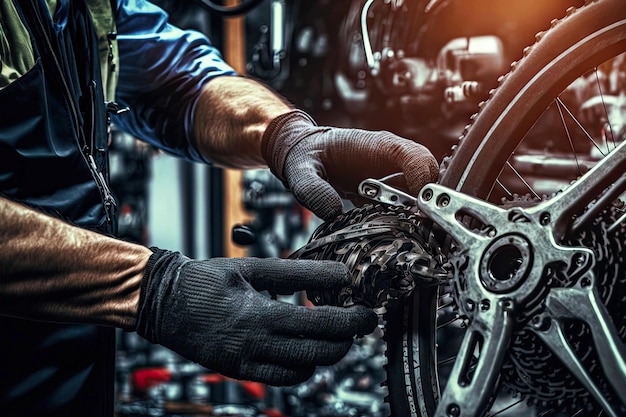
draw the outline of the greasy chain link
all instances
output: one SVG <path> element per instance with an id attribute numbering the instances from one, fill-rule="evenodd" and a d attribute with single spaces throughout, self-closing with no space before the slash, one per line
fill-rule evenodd
<path id="1" fill-rule="evenodd" d="M 359 303 L 375 309 L 383 308 L 390 299 L 403 299 L 418 285 L 438 285 L 450 278 L 444 266 L 444 259 L 438 247 L 425 231 L 424 220 L 416 214 L 400 207 L 386 207 L 369 204 L 345 213 L 334 220 L 323 224 L 312 234 L 310 242 L 289 257 L 300 259 L 335 260 L 344 263 L 352 273 L 352 285 L 335 291 L 308 291 L 308 297 L 315 305 L 329 305 L 348 306 Z"/>

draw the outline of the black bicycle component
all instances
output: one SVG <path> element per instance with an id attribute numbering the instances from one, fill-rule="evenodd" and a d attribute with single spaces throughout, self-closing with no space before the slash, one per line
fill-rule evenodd
<path id="1" fill-rule="evenodd" d="M 440 284 L 448 279 L 448 274 L 444 266 L 444 260 L 433 240 L 428 241 L 428 228 L 423 224 L 423 220 L 405 208 L 366 205 L 343 214 L 333 221 L 322 224 L 312 235 L 309 243 L 294 253 L 289 257 L 299 259 L 321 259 L 342 261 L 352 271 L 353 281 L 351 285 L 336 291 L 314 292 L 309 290 L 308 297 L 314 304 L 346 306 L 361 304 L 383 311 L 390 300 L 401 300 L 408 296 L 416 287 L 431 286 Z"/>

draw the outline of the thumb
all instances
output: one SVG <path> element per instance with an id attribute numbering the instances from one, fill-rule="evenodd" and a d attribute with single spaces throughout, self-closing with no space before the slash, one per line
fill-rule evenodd
<path id="1" fill-rule="evenodd" d="M 296 291 L 305 290 L 324 290 L 348 286 L 351 282 L 351 273 L 345 265 L 339 262 L 333 261 L 309 260 L 299 260 L 275 258 L 243 258 L 243 273 L 250 284 L 258 291 L 265 290 L 279 294 L 290 294 Z"/>

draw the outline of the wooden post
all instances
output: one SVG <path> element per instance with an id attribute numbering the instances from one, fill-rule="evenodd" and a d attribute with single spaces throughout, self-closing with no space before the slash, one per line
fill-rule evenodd
<path id="1" fill-rule="evenodd" d="M 225 255 L 228 257 L 239 257 L 246 256 L 246 249 L 233 244 L 231 238 L 231 231 L 234 224 L 243 223 L 250 221 L 252 216 L 245 210 L 242 203 L 243 195 L 243 189 L 242 182 L 243 176 L 241 171 L 224 169 L 224 243 Z M 245 43 L 245 17 L 232 17 L 224 19 L 224 58 L 235 70 L 242 74 L 246 72 Z M 225 5 L 230 7 L 239 4 L 240 0 L 226 0 Z"/>

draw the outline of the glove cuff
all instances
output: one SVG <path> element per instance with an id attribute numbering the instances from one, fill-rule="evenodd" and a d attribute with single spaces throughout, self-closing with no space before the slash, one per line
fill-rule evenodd
<path id="1" fill-rule="evenodd" d="M 136 324 L 136 332 L 141 336 L 153 343 L 158 343 L 155 331 L 157 327 L 153 325 L 154 318 L 154 304 L 152 300 L 154 297 L 153 290 L 158 287 L 159 276 L 152 273 L 158 263 L 163 257 L 167 256 L 170 251 L 160 249 L 155 247 L 150 247 L 153 253 L 149 258 L 145 268 L 140 288 L 140 294 Z"/>
<path id="2" fill-rule="evenodd" d="M 261 147 L 262 155 L 271 171 L 276 176 L 284 183 L 287 188 L 283 174 L 284 164 L 288 153 L 295 145 L 308 135 L 298 134 L 306 129 L 317 126 L 312 117 L 302 110 L 295 109 L 287 113 L 282 114 L 273 119 L 266 129 L 262 138 Z"/>

